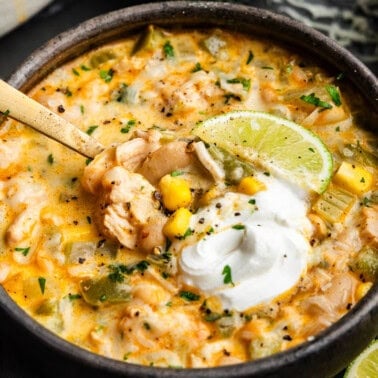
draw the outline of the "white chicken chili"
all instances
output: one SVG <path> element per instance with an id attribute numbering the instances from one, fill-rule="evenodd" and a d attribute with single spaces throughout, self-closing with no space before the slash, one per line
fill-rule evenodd
<path id="1" fill-rule="evenodd" d="M 165 30 L 152 25 L 143 32 L 92 50 L 55 69 L 31 91 L 29 95 L 100 141 L 107 149 L 90 161 L 21 124 L 1 116 L 0 125 L 0 283 L 19 306 L 40 323 L 64 339 L 83 348 L 111 358 L 144 365 L 183 368 L 210 367 L 246 362 L 284 351 L 313 337 L 343 316 L 368 292 L 378 277 L 378 140 L 362 99 L 348 85 L 348 79 L 339 73 L 330 73 L 312 61 L 270 41 L 221 29 Z"/>

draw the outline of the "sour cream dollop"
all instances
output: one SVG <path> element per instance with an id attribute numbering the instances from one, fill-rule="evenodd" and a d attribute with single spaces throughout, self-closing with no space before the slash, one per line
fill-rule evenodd
<path id="1" fill-rule="evenodd" d="M 230 192 L 223 197 L 215 200 L 208 206 L 200 210 L 192 216 L 190 228 L 195 231 L 192 236 L 178 243 L 175 247 L 181 249 L 181 255 L 179 261 L 182 281 L 186 284 L 198 288 L 206 294 L 218 296 L 224 308 L 243 311 L 253 306 L 269 301 L 293 287 L 305 271 L 307 263 L 307 257 L 310 249 L 309 240 L 312 230 L 311 224 L 307 217 L 308 202 L 303 191 L 273 177 L 263 178 L 267 189 L 252 196 Z M 227 265 L 232 278 L 225 279 L 224 270 Z"/>

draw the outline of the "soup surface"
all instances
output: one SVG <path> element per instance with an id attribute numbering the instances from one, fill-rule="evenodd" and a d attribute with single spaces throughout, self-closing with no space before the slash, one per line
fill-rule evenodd
<path id="1" fill-rule="evenodd" d="M 8 293 L 33 318 L 68 341 L 99 354 L 138 364 L 175 367 L 209 367 L 243 362 L 267 356 L 309 340 L 345 314 L 369 291 L 378 276 L 378 227 L 377 138 L 369 128 L 363 103 L 347 88 L 342 73 L 332 75 L 305 58 L 270 42 L 223 30 L 165 30 L 151 26 L 141 34 L 98 48 L 56 69 L 29 94 L 109 147 L 91 161 L 22 125 L 3 117 L 0 127 L 0 282 Z M 267 154 L 247 155 L 238 118 L 247 119 L 249 144 L 256 144 L 256 133 L 261 132 L 258 148 Z M 218 125 L 224 122 L 228 125 L 223 132 L 241 140 L 229 148 Z M 318 175 L 311 152 L 323 157 L 324 173 Z M 313 142 L 304 155 L 297 153 L 303 138 Z M 292 127 L 294 138 L 288 144 L 285 125 Z M 308 171 L 313 179 L 321 178 L 321 184 L 311 185 Z M 291 164 L 282 172 L 278 160 Z M 200 134 L 210 123 L 212 132 Z M 269 160 L 278 150 L 280 158 Z M 308 173 L 301 170 L 302 158 Z"/>

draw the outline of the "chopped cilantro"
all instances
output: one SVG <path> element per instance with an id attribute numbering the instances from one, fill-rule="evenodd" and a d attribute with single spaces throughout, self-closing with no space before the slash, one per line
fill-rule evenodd
<path id="1" fill-rule="evenodd" d="M 274 68 L 270 66 L 263 66 L 260 68 L 267 70 L 274 70 Z"/>
<path id="2" fill-rule="evenodd" d="M 38 281 L 40 288 L 42 294 L 44 294 L 46 285 L 46 279 L 44 277 L 40 277 L 39 276 Z"/>
<path id="3" fill-rule="evenodd" d="M 224 276 L 223 282 L 226 284 L 230 284 L 234 285 L 232 278 L 231 266 L 227 265 L 225 266 L 224 267 L 222 273 Z"/>
<path id="4" fill-rule="evenodd" d="M 92 125 L 91 127 L 90 125 L 86 132 L 88 135 L 92 135 L 95 130 L 100 126 L 97 125 Z"/>
<path id="5" fill-rule="evenodd" d="M 108 275 L 109 280 L 113 281 L 111 282 L 116 282 L 120 283 L 124 282 L 124 276 L 121 270 L 120 266 L 113 265 L 108 268 L 112 270 L 112 271 L 113 272 Z"/>
<path id="6" fill-rule="evenodd" d="M 69 293 L 68 296 L 69 300 L 71 301 L 76 300 L 81 298 L 83 297 L 79 294 L 73 294 Z"/>
<path id="7" fill-rule="evenodd" d="M 88 67 L 87 66 L 83 64 L 80 66 L 81 70 L 85 71 L 89 71 L 92 69 Z"/>
<path id="8" fill-rule="evenodd" d="M 197 62 L 191 72 L 194 73 L 202 70 L 201 64 L 198 62 Z"/>
<path id="9" fill-rule="evenodd" d="M 236 230 L 244 230 L 245 228 L 245 226 L 241 224 L 235 224 L 237 225 L 233 225 L 232 228 Z"/>
<path id="10" fill-rule="evenodd" d="M 135 126 L 136 122 L 135 120 L 129 120 L 125 126 L 120 129 L 121 133 L 128 133 L 130 131 L 131 127 Z"/>
<path id="11" fill-rule="evenodd" d="M 315 152 L 314 148 L 310 147 L 309 146 L 309 151 L 313 152 L 314 154 Z"/>
<path id="12" fill-rule="evenodd" d="M 311 93 L 310 95 L 302 95 L 300 98 L 301 100 L 305 102 L 321 108 L 326 109 L 331 109 L 332 107 L 332 105 L 326 102 L 321 100 L 317 97 L 316 98 L 315 93 Z"/>
<path id="13" fill-rule="evenodd" d="M 73 67 L 72 71 L 74 75 L 79 76 L 80 76 L 80 73 L 74 68 Z"/>
<path id="14" fill-rule="evenodd" d="M 54 162 L 54 158 L 52 154 L 49 154 L 47 158 L 47 161 L 51 166 Z"/>
<path id="15" fill-rule="evenodd" d="M 326 85 L 326 87 L 325 87 L 333 102 L 336 106 L 340 106 L 341 104 L 341 100 L 339 91 L 337 87 L 333 85 Z"/>
<path id="16" fill-rule="evenodd" d="M 179 294 L 180 297 L 185 300 L 190 301 L 196 301 L 200 299 L 200 295 L 194 293 L 190 291 L 180 291 Z"/>
<path id="17" fill-rule="evenodd" d="M 89 165 L 92 161 L 94 159 L 90 158 L 87 158 L 85 162 L 85 165 Z"/>
<path id="18" fill-rule="evenodd" d="M 248 202 L 249 204 L 254 205 L 256 204 L 256 200 L 253 198 L 251 198 Z"/>
<path id="19" fill-rule="evenodd" d="M 83 105 L 80 105 L 80 110 L 81 114 L 84 114 L 85 113 L 85 109 Z"/>
<path id="20" fill-rule="evenodd" d="M 195 230 L 193 230 L 189 228 L 185 231 L 185 232 L 183 236 L 180 238 L 183 239 L 187 238 L 187 237 L 192 235 L 194 231 Z"/>
<path id="21" fill-rule="evenodd" d="M 170 42 L 171 41 L 166 41 L 163 47 L 163 52 L 164 50 L 165 57 L 169 58 L 173 58 L 175 56 L 174 49 Z"/>
<path id="22" fill-rule="evenodd" d="M 242 86 L 245 91 L 249 91 L 251 83 L 251 81 L 250 79 L 240 78 L 242 77 L 238 77 L 236 78 L 227 80 L 227 83 L 232 84 L 242 84 Z"/>
<path id="23" fill-rule="evenodd" d="M 17 247 L 16 246 L 15 251 L 20 252 L 24 255 L 22 256 L 27 256 L 30 250 L 30 247 L 23 248 L 21 247 Z"/>
<path id="24" fill-rule="evenodd" d="M 10 110 L 8 109 L 4 112 L 0 112 L 4 117 L 5 117 L 9 116 L 10 112 Z"/>
<path id="25" fill-rule="evenodd" d="M 112 79 L 114 75 L 115 71 L 111 68 L 108 70 L 100 70 L 100 78 L 102 79 L 107 83 L 111 82 Z"/>

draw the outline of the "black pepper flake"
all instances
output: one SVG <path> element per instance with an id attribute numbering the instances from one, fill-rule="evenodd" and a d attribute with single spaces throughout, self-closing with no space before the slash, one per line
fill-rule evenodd
<path id="1" fill-rule="evenodd" d="M 240 212 L 236 212 L 235 211 L 234 216 L 239 216 L 242 214 Z"/>
<path id="2" fill-rule="evenodd" d="M 220 209 L 222 206 L 222 204 L 218 202 L 216 205 L 216 208 Z"/>
<path id="3" fill-rule="evenodd" d="M 347 310 L 350 310 L 352 307 L 352 303 L 348 303 L 346 307 Z"/>
<path id="4" fill-rule="evenodd" d="M 81 257 L 79 257 L 78 260 L 79 263 L 82 264 L 86 261 L 86 259 Z"/>
<path id="5" fill-rule="evenodd" d="M 288 341 L 292 341 L 292 337 L 289 335 L 285 335 L 281 338 L 284 340 Z"/>
<path id="6" fill-rule="evenodd" d="M 230 352 L 225 349 L 223 349 L 223 353 L 225 356 L 229 356 L 232 354 Z"/>
<path id="7" fill-rule="evenodd" d="M 57 109 L 59 113 L 64 113 L 65 111 L 65 107 L 64 109 L 63 105 L 59 105 Z"/>
<path id="8" fill-rule="evenodd" d="M 200 218 L 198 221 L 199 224 L 204 224 L 205 220 L 205 218 Z"/>
<path id="9" fill-rule="evenodd" d="M 73 223 L 74 225 L 78 225 L 79 222 L 76 220 L 74 220 Z"/>

